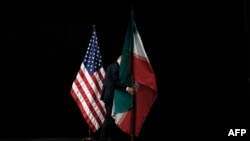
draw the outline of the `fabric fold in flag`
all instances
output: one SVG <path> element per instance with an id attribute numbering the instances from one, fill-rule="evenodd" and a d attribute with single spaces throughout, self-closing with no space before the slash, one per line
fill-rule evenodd
<path id="1" fill-rule="evenodd" d="M 101 126 L 103 123 L 106 114 L 104 104 L 100 99 L 105 73 L 102 63 L 102 57 L 101 55 L 95 28 L 94 26 L 91 38 L 83 61 L 80 66 L 80 68 L 75 79 L 74 80 L 70 92 L 74 100 L 77 104 L 85 120 L 92 132 L 96 132 Z"/>

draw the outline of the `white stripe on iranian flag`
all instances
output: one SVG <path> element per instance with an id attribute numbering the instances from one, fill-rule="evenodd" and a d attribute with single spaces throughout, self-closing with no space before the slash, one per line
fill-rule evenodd
<path id="1" fill-rule="evenodd" d="M 121 113 L 114 115 L 115 121 L 119 128 L 123 130 L 126 134 L 131 134 L 133 130 L 132 130 L 134 127 L 134 132 L 135 136 L 138 136 L 142 127 L 143 124 L 154 102 L 157 97 L 157 90 L 155 76 L 149 60 L 147 55 L 145 51 L 139 34 L 138 31 L 134 34 L 134 57 L 133 59 L 134 63 L 133 70 L 134 76 L 134 80 L 136 85 L 135 104 L 133 110 L 130 110 L 123 113 Z M 134 119 L 135 121 L 136 122 L 132 122 L 132 115 Z M 134 123 L 135 125 L 132 124 Z"/>

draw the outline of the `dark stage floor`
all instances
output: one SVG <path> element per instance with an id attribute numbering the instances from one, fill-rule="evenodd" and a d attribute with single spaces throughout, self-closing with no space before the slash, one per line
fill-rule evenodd
<path id="1" fill-rule="evenodd" d="M 82 141 L 82 138 L 35 138 L 33 139 L 0 139 L 0 141 Z"/>
<path id="2" fill-rule="evenodd" d="M 98 141 L 98 139 L 94 138 L 93 139 L 83 138 L 25 138 L 27 139 L 23 138 L 21 139 L 0 139 L 0 141 Z M 134 140 L 136 141 L 136 139 Z"/>

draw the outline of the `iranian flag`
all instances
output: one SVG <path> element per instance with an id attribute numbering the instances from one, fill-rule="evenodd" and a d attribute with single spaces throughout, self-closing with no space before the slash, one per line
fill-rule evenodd
<path id="1" fill-rule="evenodd" d="M 139 134 L 144 122 L 150 111 L 152 106 L 158 95 L 155 75 L 152 67 L 145 50 L 139 33 L 136 26 L 134 19 L 133 10 L 131 12 L 130 19 L 126 34 L 123 48 L 122 53 L 122 58 L 120 66 L 120 78 L 121 82 L 126 84 L 130 86 L 134 86 L 136 88 L 136 92 L 134 96 L 119 90 L 115 90 L 115 94 L 113 108 L 113 116 L 118 127 L 123 131 L 128 134 L 133 135 L 137 137 Z"/>

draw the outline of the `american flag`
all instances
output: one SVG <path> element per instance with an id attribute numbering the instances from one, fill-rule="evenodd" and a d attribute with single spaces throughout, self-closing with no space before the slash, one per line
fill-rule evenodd
<path id="1" fill-rule="evenodd" d="M 99 47 L 96 32 L 95 27 L 93 27 L 93 32 L 83 61 L 80 66 L 80 68 L 75 79 L 74 79 L 70 93 L 80 109 L 81 112 L 89 127 L 92 131 L 92 132 L 96 132 L 101 126 L 104 120 L 105 115 L 105 111 L 104 104 L 100 99 L 105 72 L 102 63 L 102 58 Z"/>

